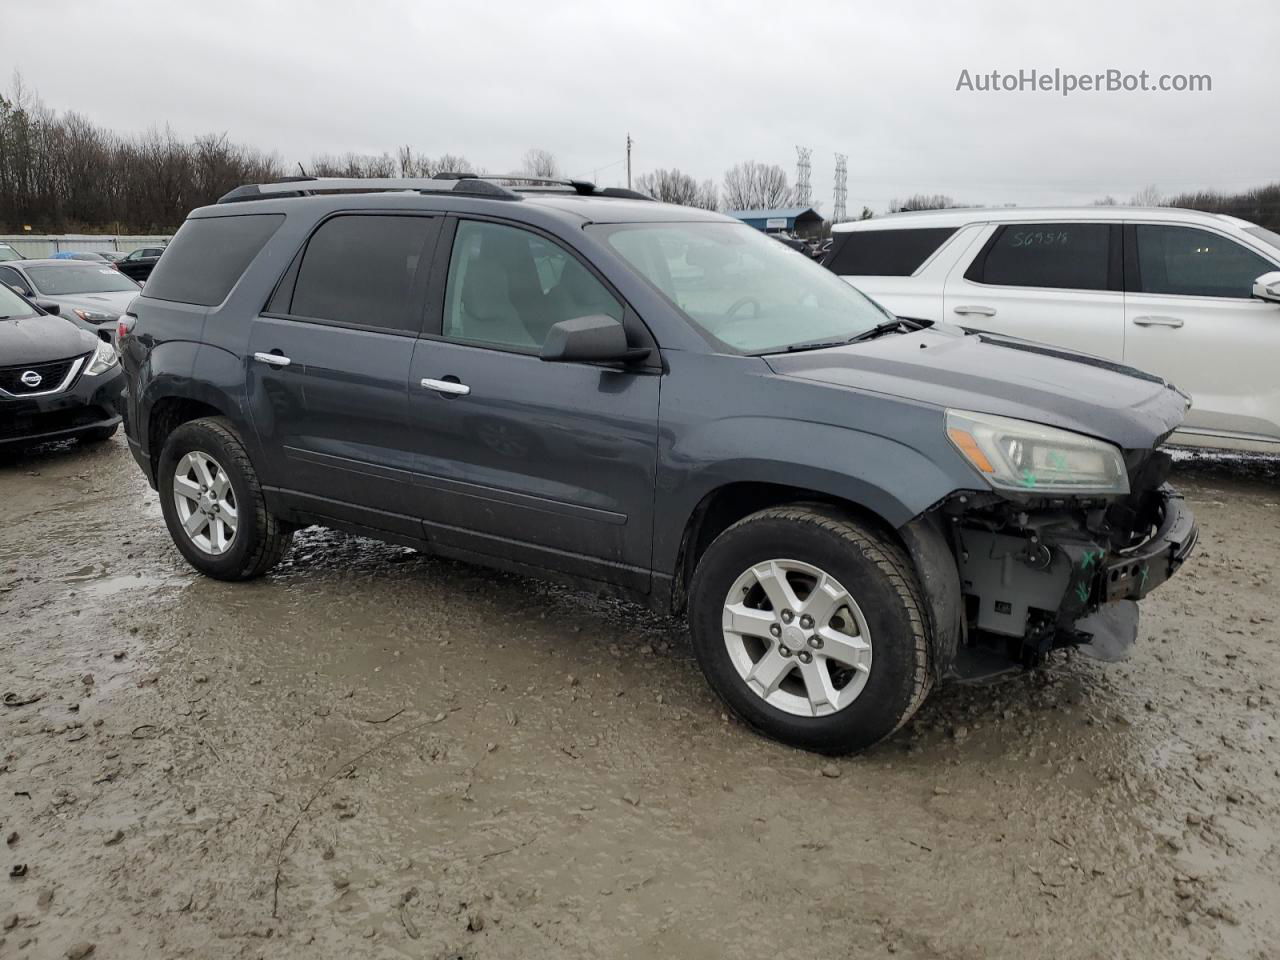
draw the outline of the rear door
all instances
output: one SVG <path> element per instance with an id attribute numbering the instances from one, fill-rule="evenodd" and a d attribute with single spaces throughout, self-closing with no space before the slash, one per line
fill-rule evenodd
<path id="1" fill-rule="evenodd" d="M 250 336 L 250 391 L 254 420 L 267 458 L 266 483 L 288 492 L 300 505 L 322 515 L 387 530 L 418 534 L 410 482 L 415 448 L 407 420 L 407 384 L 414 343 L 421 329 L 427 268 L 438 235 L 440 218 L 427 215 L 361 214 L 337 214 L 321 223 L 286 273 L 263 314 L 254 320 Z"/>
<path id="2" fill-rule="evenodd" d="M 957 262 L 945 284 L 945 317 L 952 323 L 1069 348 L 1119 362 L 1123 361 L 1125 336 L 1120 225 L 1093 221 L 992 224 L 976 255 Z"/>
<path id="3" fill-rule="evenodd" d="M 461 219 L 447 248 L 442 241 L 425 337 L 415 347 L 410 382 L 409 419 L 416 451 L 418 502 L 428 538 L 455 548 L 646 591 L 649 585 L 659 383 L 659 368 L 616 369 L 592 364 L 542 362 L 537 354 L 552 323 L 581 316 L 606 314 L 625 321 L 633 345 L 651 345 L 647 332 L 612 289 L 568 248 L 548 236 L 520 227 L 490 221 Z"/>
<path id="4" fill-rule="evenodd" d="M 1280 354 L 1280 306 L 1251 298 L 1252 283 L 1258 276 L 1277 269 L 1277 264 L 1219 230 L 1166 223 L 1135 223 L 1126 225 L 1126 362 L 1166 378 L 1194 398 L 1186 422 L 1186 429 L 1280 442 L 1280 378 L 1276 374 L 1276 361 Z"/>

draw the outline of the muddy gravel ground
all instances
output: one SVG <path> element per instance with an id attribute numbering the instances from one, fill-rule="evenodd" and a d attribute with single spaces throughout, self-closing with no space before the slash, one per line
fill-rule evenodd
<path id="1" fill-rule="evenodd" d="M 152 493 L 119 439 L 99 446 L 51 445 L 0 467 L 0 688 L 10 702 L 0 708 L 0 957 L 307 957 L 680 957 L 1274 957 L 1280 949 L 1280 725 L 1280 463 L 1248 460 L 1183 461 L 1176 476 L 1202 521 L 1202 546 L 1177 578 L 1145 602 L 1140 648 L 1127 664 L 1058 657 L 1045 670 L 986 686 L 942 689 L 891 742 L 861 757 L 830 761 L 768 743 L 727 718 L 700 679 L 681 624 L 632 607 L 315 528 L 300 533 L 287 563 L 261 582 L 231 586 L 194 575 L 171 546 Z"/>

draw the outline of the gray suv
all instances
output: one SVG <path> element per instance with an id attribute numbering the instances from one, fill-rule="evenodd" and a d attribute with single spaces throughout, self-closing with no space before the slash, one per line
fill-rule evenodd
<path id="1" fill-rule="evenodd" d="M 1188 398 L 1160 379 L 1106 361 L 1015 339 L 895 317 L 808 258 L 724 216 L 581 183 L 447 176 L 426 180 L 308 180 L 246 186 L 189 215 L 120 327 L 131 451 L 155 488 L 176 547 L 202 573 L 232 581 L 260 576 L 283 556 L 295 528 L 314 523 L 639 600 L 664 614 L 688 613 L 696 656 L 711 685 L 737 715 L 767 735 L 817 752 L 863 749 L 902 726 L 936 683 L 1041 660 L 1053 648 L 1079 645 L 1114 656 L 1137 636 L 1137 600 L 1171 576 L 1194 546 L 1197 529 L 1184 503 L 1165 483 L 1170 459 L 1156 448 L 1183 420 Z"/>

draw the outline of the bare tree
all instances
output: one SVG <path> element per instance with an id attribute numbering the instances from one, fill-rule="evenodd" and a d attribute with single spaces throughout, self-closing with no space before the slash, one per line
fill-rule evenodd
<path id="1" fill-rule="evenodd" d="M 422 154 L 415 154 L 410 145 L 400 147 L 397 155 L 400 177 L 434 177 L 442 173 L 473 173 L 477 172 L 472 164 L 463 156 L 447 153 L 435 158 Z"/>
<path id="2" fill-rule="evenodd" d="M 1093 201 L 1093 206 L 1116 206 L 1117 202 L 1114 197 L 1110 195 L 1107 195 L 1102 198 Z"/>
<path id="3" fill-rule="evenodd" d="M 1131 205 L 1141 207 L 1151 207 L 1164 205 L 1164 198 L 1160 191 L 1153 185 L 1148 185 L 1136 193 L 1131 200 Z"/>
<path id="4" fill-rule="evenodd" d="M 725 173 L 722 196 L 726 208 L 732 210 L 759 209 L 774 209 L 790 205 L 794 199 L 794 193 L 788 183 L 786 172 L 781 166 L 750 161 L 737 164 Z"/>
<path id="5" fill-rule="evenodd" d="M 95 230 L 136 231 L 173 230 L 193 207 L 210 203 L 238 184 L 278 179 L 282 173 L 278 158 L 229 142 L 224 134 L 206 134 L 188 142 L 166 127 L 128 138 L 100 128 L 76 113 L 55 114 L 15 75 L 11 96 L 0 95 L 0 230 L 19 230 L 28 223 L 36 231 Z"/>
<path id="6" fill-rule="evenodd" d="M 661 169 L 636 177 L 635 188 L 659 201 L 712 210 L 719 209 L 719 196 L 714 183 L 708 180 L 699 183 L 691 176 L 676 169 Z"/>
<path id="7" fill-rule="evenodd" d="M 860 220 L 866 220 L 874 218 L 874 214 L 870 207 L 864 205 L 857 219 Z"/>
<path id="8" fill-rule="evenodd" d="M 521 168 L 521 172 L 529 176 L 556 179 L 561 177 L 560 167 L 554 155 L 549 151 L 539 148 L 530 148 L 524 155 Z"/>
<path id="9" fill-rule="evenodd" d="M 954 208 L 961 205 L 956 203 L 951 197 L 941 194 L 928 195 L 922 194 L 914 194 L 905 200 L 893 199 L 889 204 L 889 213 L 945 209 Z"/>

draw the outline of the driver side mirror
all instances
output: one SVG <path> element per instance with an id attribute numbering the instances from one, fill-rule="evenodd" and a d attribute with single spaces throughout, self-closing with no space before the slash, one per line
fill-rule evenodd
<path id="1" fill-rule="evenodd" d="M 46 313 L 53 315 L 60 315 L 61 311 L 60 305 L 56 303 L 47 301 L 35 301 L 35 305 Z"/>
<path id="2" fill-rule="evenodd" d="M 1253 297 L 1273 303 L 1280 303 L 1280 271 L 1273 271 L 1259 277 L 1255 280 L 1252 290 Z"/>
<path id="3" fill-rule="evenodd" d="M 541 360 L 552 362 L 588 362 L 625 363 L 644 359 L 651 351 L 647 348 L 629 348 L 623 323 L 607 315 L 592 315 L 557 322 L 551 326 L 540 353 Z"/>

